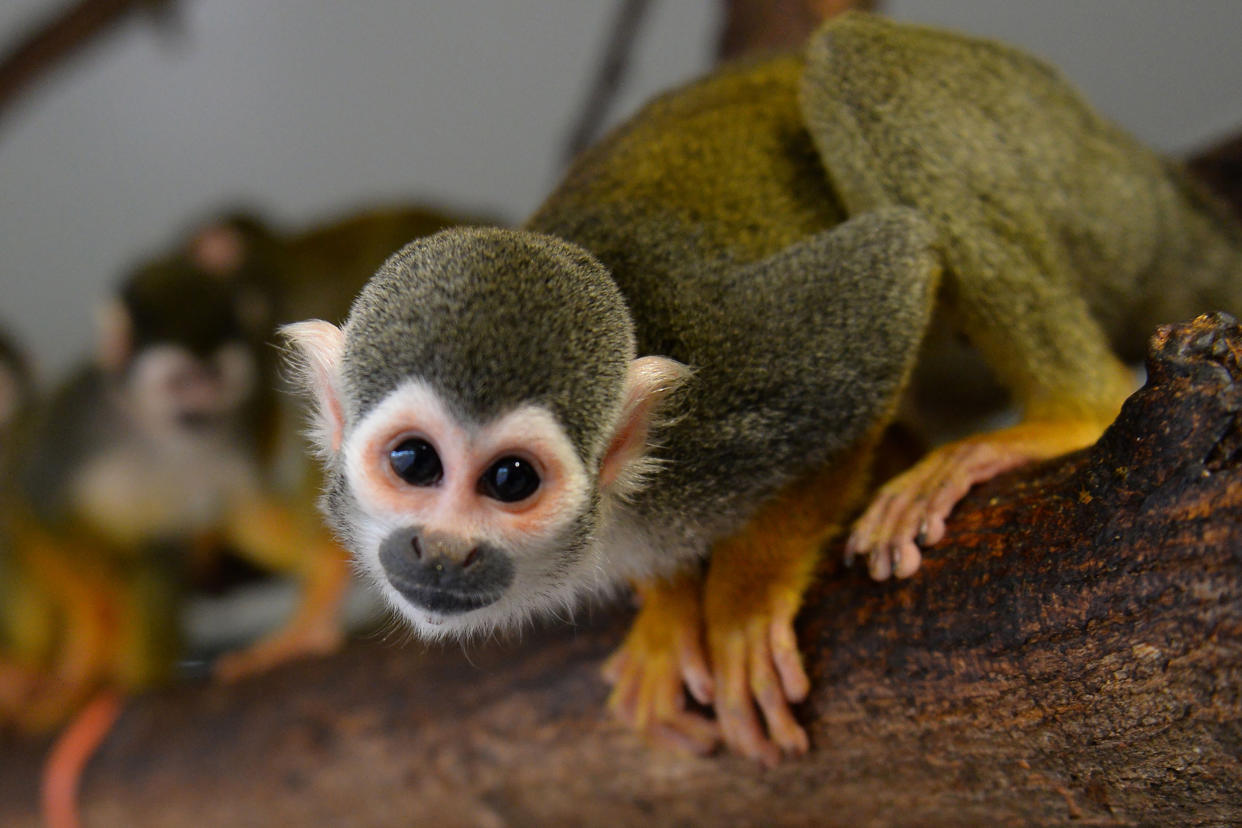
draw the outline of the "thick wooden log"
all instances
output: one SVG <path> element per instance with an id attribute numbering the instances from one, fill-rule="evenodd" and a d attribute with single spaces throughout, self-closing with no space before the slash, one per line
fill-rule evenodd
<path id="1" fill-rule="evenodd" d="M 879 585 L 829 559 L 800 622 L 814 690 L 799 712 L 815 745 L 810 755 L 768 771 L 732 755 L 698 758 L 654 751 L 605 716 L 598 664 L 623 635 L 626 613 L 596 612 L 509 643 L 433 651 L 371 639 L 324 660 L 295 665 L 239 685 L 183 687 L 132 702 L 86 776 L 83 803 L 87 825 L 437 824 L 489 826 L 583 824 L 632 825 L 1222 825 L 1242 821 L 1242 328 L 1227 317 L 1205 317 L 1154 336 L 1148 385 L 1129 400 L 1116 423 L 1094 448 L 994 480 L 971 493 L 915 579 Z M 6 749 L 0 759 L 0 825 L 33 825 L 39 744 Z"/>

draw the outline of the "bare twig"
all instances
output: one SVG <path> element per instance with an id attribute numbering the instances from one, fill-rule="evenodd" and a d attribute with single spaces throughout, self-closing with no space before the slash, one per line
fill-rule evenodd
<path id="1" fill-rule="evenodd" d="M 40 78 L 122 21 L 129 13 L 137 11 L 165 13 L 175 0 L 80 0 L 33 27 L 29 34 L 19 39 L 15 48 L 0 61 L 0 119 L 17 99 Z"/>
<path id="2" fill-rule="evenodd" d="M 636 38 L 650 5 L 649 0 L 621 0 L 611 30 L 611 36 L 584 105 L 565 145 L 565 158 L 570 160 L 594 140 L 623 82 Z"/>

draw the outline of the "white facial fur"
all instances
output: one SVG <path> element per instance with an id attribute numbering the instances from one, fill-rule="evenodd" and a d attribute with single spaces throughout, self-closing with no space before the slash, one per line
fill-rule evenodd
<path id="1" fill-rule="evenodd" d="M 135 357 L 127 378 L 123 402 L 145 432 L 157 440 L 175 442 L 186 438 L 187 431 L 179 418 L 187 412 L 221 418 L 235 411 L 254 389 L 257 373 L 253 358 L 244 345 L 232 344 L 221 347 L 205 364 L 181 347 L 170 345 L 159 345 L 146 348 Z"/>
<path id="2" fill-rule="evenodd" d="M 626 507 L 626 498 L 644 485 L 657 466 L 647 458 L 650 434 L 661 425 L 656 413 L 667 396 L 688 381 L 691 372 L 685 365 L 663 357 L 645 356 L 632 360 L 616 410 L 602 426 L 585 467 L 553 413 L 538 405 L 523 405 L 488 423 L 462 423 L 428 383 L 408 379 L 357 423 L 348 423 L 350 397 L 342 379 L 345 331 L 323 320 L 307 320 L 281 329 L 291 346 L 292 373 L 314 401 L 311 436 L 331 474 L 340 475 L 347 500 L 325 499 L 331 518 L 347 538 L 359 565 L 392 606 L 426 637 L 464 636 L 520 626 L 534 614 L 571 610 L 583 597 L 616 588 L 627 577 L 640 577 L 676 563 L 669 554 L 697 554 L 682 538 L 672 545 L 645 542 L 655 537 Z M 488 606 L 455 615 L 436 615 L 414 606 L 390 583 L 379 558 L 384 543 L 394 531 L 414 528 L 453 532 L 459 538 L 504 549 L 514 564 L 514 577 L 501 597 Z M 545 485 L 536 503 L 507 506 L 480 497 L 474 488 L 482 471 L 505 453 L 536 459 Z M 435 447 L 445 467 L 444 485 L 419 489 L 399 480 L 389 466 L 388 450 L 407 435 L 425 439 Z M 585 515 L 598 496 L 598 512 Z"/>
<path id="3" fill-rule="evenodd" d="M 425 636 L 462 635 L 516 625 L 537 611 L 562 607 L 598 578 L 591 563 L 581 560 L 567 572 L 559 556 L 564 535 L 589 503 L 593 480 L 551 412 L 541 406 L 525 405 L 486 424 L 462 423 L 427 384 L 413 379 L 400 386 L 348 433 L 342 445 L 342 471 L 366 517 L 355 530 L 356 554 L 361 569 L 371 577 L 392 606 Z M 491 605 L 461 614 L 439 616 L 409 603 L 390 583 L 378 558 L 381 545 L 391 532 L 412 526 L 449 534 L 502 550 L 512 558 L 516 575 L 503 596 Z M 506 505 L 478 493 L 477 486 L 481 474 L 501 457 L 517 454 L 532 461 L 540 473 L 541 487 L 528 501 Z M 413 436 L 427 441 L 437 450 L 444 470 L 442 480 L 436 486 L 418 487 L 401 481 L 391 469 L 388 452 L 403 439 Z"/>

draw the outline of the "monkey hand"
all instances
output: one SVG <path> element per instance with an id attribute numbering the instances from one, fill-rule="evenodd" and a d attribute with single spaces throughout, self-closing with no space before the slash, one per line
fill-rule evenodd
<path id="1" fill-rule="evenodd" d="M 883 485 L 872 502 L 855 525 L 844 551 L 847 565 L 856 557 L 866 557 L 870 576 L 877 580 L 910 577 L 921 565 L 921 546 L 934 545 L 944 537 L 947 517 L 972 486 L 1029 462 L 1044 459 L 1089 445 L 1102 433 L 1104 420 L 1077 418 L 1051 422 L 1029 422 L 995 432 L 973 436 L 936 448 L 914 466 Z"/>
<path id="2" fill-rule="evenodd" d="M 301 578 L 300 601 L 294 615 L 284 626 L 247 648 L 221 657 L 213 669 L 218 680 L 230 681 L 265 671 L 283 662 L 305 657 L 327 654 L 339 649 L 345 638 L 339 611 L 349 584 L 348 558 L 315 520 L 308 518 L 305 512 L 275 500 L 259 500 L 235 508 L 228 530 L 229 538 L 245 558 L 272 571 L 299 574 Z"/>
<path id="3" fill-rule="evenodd" d="M 710 704 L 713 697 L 712 677 L 707 665 L 702 638 L 701 579 L 697 573 L 675 577 L 672 581 L 654 580 L 635 586 L 643 604 L 624 642 L 604 665 L 603 676 L 614 687 L 607 704 L 613 715 L 654 743 L 698 754 L 709 753 L 719 741 L 719 734 L 714 722 L 685 709 L 683 686 L 702 704 Z"/>
<path id="4" fill-rule="evenodd" d="M 216 678 L 226 682 L 234 681 L 266 671 L 282 663 L 296 659 L 329 654 L 339 649 L 345 636 L 340 626 L 333 617 L 321 617 L 304 623 L 292 623 L 261 639 L 247 648 L 221 656 L 217 661 L 213 671 Z"/>
<path id="5" fill-rule="evenodd" d="M 740 583 L 723 583 L 709 572 L 705 606 L 708 646 L 714 673 L 716 717 L 725 743 L 733 750 L 768 766 L 776 765 L 783 754 L 802 755 L 809 749 L 809 738 L 794 717 L 790 705 L 805 700 L 810 686 L 798 648 L 793 622 L 800 604 L 803 589 L 772 582 L 758 585 L 759 591 L 739 589 Z M 758 717 L 756 707 L 766 723 L 766 735 Z"/>

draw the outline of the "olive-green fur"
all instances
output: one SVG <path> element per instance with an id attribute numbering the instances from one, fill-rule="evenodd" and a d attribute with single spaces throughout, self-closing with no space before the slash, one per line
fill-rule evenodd
<path id="1" fill-rule="evenodd" d="M 1049 405 L 1107 411 L 1115 399 L 1120 373 L 1113 351 L 1135 360 L 1155 325 L 1215 309 L 1238 310 L 1242 299 L 1242 232 L 1232 217 L 1171 162 L 1159 157 L 1095 113 L 1053 69 L 1005 45 L 860 15 L 846 15 L 824 29 L 809 43 L 801 91 L 807 124 L 824 158 L 831 183 L 850 216 L 891 203 L 916 207 L 936 226 L 945 252 L 946 290 L 955 322 L 1032 414 Z"/>
<path id="2" fill-rule="evenodd" d="M 582 156 L 520 231 L 448 231 L 391 259 L 355 305 L 346 332 L 346 399 L 364 411 L 407 376 L 422 376 L 477 418 L 533 401 L 550 403 L 581 447 L 583 434 L 612 427 L 601 417 L 619 394 L 615 341 L 632 324 L 637 354 L 672 357 L 694 370 L 653 450 L 662 463 L 631 504 L 660 533 L 705 550 L 713 537 L 736 528 L 766 495 L 870 435 L 893 417 L 934 318 L 971 342 L 1031 417 L 1110 416 L 1130 381 L 1114 349 L 1129 357 L 1155 323 L 1214 309 L 1241 311 L 1242 235 L 1230 216 L 1174 167 L 1095 115 L 1051 69 L 1005 46 L 853 13 L 835 18 L 814 35 L 803 54 L 732 66 L 656 100 Z M 596 259 L 624 298 L 624 309 L 594 299 L 606 291 Z M 549 238 L 565 239 L 586 251 L 579 256 Z M 574 283 L 586 298 L 572 301 Z"/>
<path id="3" fill-rule="evenodd" d="M 620 404 L 620 387 L 634 350 L 632 329 L 619 293 L 605 271 L 589 255 L 558 240 L 491 229 L 450 230 L 413 243 L 391 258 L 361 293 L 350 316 L 343 365 L 354 417 L 361 417 L 407 377 L 420 377 L 437 389 L 463 420 L 484 424 L 522 400 L 547 404 L 566 428 L 585 463 L 594 461 L 603 447 L 592 439 Z M 514 371 L 514 359 L 520 360 L 521 371 Z"/>

